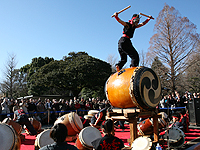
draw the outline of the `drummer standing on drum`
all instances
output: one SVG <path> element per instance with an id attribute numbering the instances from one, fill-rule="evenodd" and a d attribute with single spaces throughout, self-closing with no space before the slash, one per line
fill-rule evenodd
<path id="1" fill-rule="evenodd" d="M 36 131 L 31 123 L 28 118 L 28 116 L 27 116 L 22 108 L 22 105 L 24 104 L 20 103 L 19 108 L 18 110 L 14 111 L 14 116 L 13 120 L 23 126 L 24 125 L 25 125 L 27 129 L 28 129 L 32 136 L 33 135 L 37 135 L 37 131 Z"/>
<path id="2" fill-rule="evenodd" d="M 118 16 L 118 15 L 117 11 L 114 15 L 116 20 L 125 27 L 123 29 L 123 34 L 118 43 L 118 51 L 120 55 L 121 59 L 116 65 L 116 67 L 117 71 L 121 70 L 123 66 L 124 66 L 127 61 L 127 54 L 131 59 L 131 63 L 130 67 L 137 67 L 139 64 L 139 55 L 135 48 L 133 46 L 130 39 L 131 37 L 132 39 L 135 29 L 140 27 L 144 25 L 149 22 L 150 19 L 152 19 L 152 16 L 148 16 L 150 17 L 143 22 L 139 24 L 140 18 L 138 14 L 134 14 L 132 17 L 132 19 L 127 22 L 122 21 Z"/>

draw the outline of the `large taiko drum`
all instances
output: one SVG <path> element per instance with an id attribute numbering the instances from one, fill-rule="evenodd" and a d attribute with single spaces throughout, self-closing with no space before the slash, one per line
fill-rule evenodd
<path id="1" fill-rule="evenodd" d="M 144 120 L 137 125 L 138 133 L 138 135 L 149 135 L 153 133 L 153 121 L 150 119 L 148 118 Z"/>
<path id="2" fill-rule="evenodd" d="M 177 127 L 173 127 L 171 128 L 170 128 L 168 132 L 167 132 L 163 135 L 164 139 L 164 140 L 169 141 L 169 146 L 172 148 L 179 148 L 184 144 L 185 140 L 185 136 L 184 132 L 179 128 Z"/>
<path id="3" fill-rule="evenodd" d="M 10 118 L 6 118 L 1 122 L 4 123 L 5 123 L 12 126 L 18 135 L 20 135 L 22 131 L 22 128 L 20 124 L 18 123 L 17 123 Z"/>
<path id="4" fill-rule="evenodd" d="M 54 124 L 61 123 L 62 123 L 67 127 L 68 131 L 68 135 L 70 136 L 74 136 L 79 133 L 82 129 L 83 128 L 83 124 L 79 116 L 75 112 L 71 112 L 69 113 L 64 115 L 57 119 Z"/>
<path id="5" fill-rule="evenodd" d="M 152 140 L 150 138 L 146 137 L 139 137 L 135 139 L 131 145 L 132 149 L 133 150 L 150 150 L 152 146 Z"/>
<path id="6" fill-rule="evenodd" d="M 35 142 L 35 150 L 39 150 L 41 147 L 54 143 L 54 141 L 50 136 L 50 129 L 47 129 L 43 131 L 37 135 Z"/>
<path id="7" fill-rule="evenodd" d="M 91 127 L 87 127 L 83 129 L 82 129 L 77 138 L 76 143 L 77 144 L 75 144 L 78 149 L 81 150 L 92 150 L 93 148 L 92 141 L 93 141 L 99 138 L 102 138 L 101 134 L 99 130 L 97 128 L 93 127 L 89 126 Z"/>
<path id="8" fill-rule="evenodd" d="M 21 142 L 20 137 L 16 132 L 14 128 L 12 126 L 5 123 L 0 123 L 0 142 L 1 142 L 0 146 L 0 150 L 20 150 Z"/>
<path id="9" fill-rule="evenodd" d="M 132 68 L 123 69 L 110 76 L 106 83 L 105 90 L 107 98 L 110 102 L 112 106 L 119 108 L 127 108 L 138 107 L 141 109 L 147 110 L 151 110 L 155 108 L 159 103 L 161 99 L 161 84 L 159 78 L 153 70 L 149 68 L 145 67 L 130 67 Z"/>

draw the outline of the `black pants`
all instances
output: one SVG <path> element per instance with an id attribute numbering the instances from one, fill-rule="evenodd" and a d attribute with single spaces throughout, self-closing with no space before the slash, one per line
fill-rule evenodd
<path id="1" fill-rule="evenodd" d="M 29 121 L 27 116 L 25 115 L 21 115 L 21 117 L 20 115 L 16 121 L 18 123 L 23 126 L 24 125 L 25 125 L 27 129 L 28 129 L 32 136 L 33 135 L 37 135 L 37 132 L 34 128 L 30 121 Z"/>
<path id="2" fill-rule="evenodd" d="M 130 67 L 137 67 L 139 64 L 139 57 L 138 53 L 134 47 L 133 46 L 130 39 L 125 37 L 121 37 L 118 43 L 118 51 L 120 55 L 121 59 L 116 65 L 118 65 L 121 70 L 122 68 L 125 64 L 127 61 L 127 54 L 131 59 L 131 63 Z"/>

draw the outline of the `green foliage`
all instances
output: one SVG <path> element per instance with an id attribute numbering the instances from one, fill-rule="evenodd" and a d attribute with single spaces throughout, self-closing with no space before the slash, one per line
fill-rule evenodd
<path id="1" fill-rule="evenodd" d="M 41 68 L 40 66 L 39 68 L 37 64 L 32 64 L 33 68 L 29 68 L 31 75 L 28 80 L 29 94 L 41 95 L 44 94 L 52 94 L 50 95 L 57 94 L 64 95 L 68 94 L 71 90 L 75 97 L 76 96 L 80 93 L 83 88 L 88 88 L 95 91 L 95 90 L 99 90 L 103 88 L 106 81 L 109 76 L 110 76 L 111 72 L 111 68 L 109 64 L 105 62 L 90 56 L 87 53 L 83 52 L 76 53 L 72 52 L 73 53 L 69 53 L 69 57 L 63 57 L 63 60 L 57 61 L 51 61 L 50 63 L 43 65 L 43 63 L 40 64 Z M 36 61 L 34 60 L 34 62 L 38 62 Z"/>

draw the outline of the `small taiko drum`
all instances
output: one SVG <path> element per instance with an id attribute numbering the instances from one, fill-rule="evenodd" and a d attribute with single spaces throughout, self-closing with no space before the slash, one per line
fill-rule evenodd
<path id="1" fill-rule="evenodd" d="M 1 142 L 0 146 L 0 150 L 20 150 L 21 142 L 20 137 L 16 132 L 14 128 L 12 126 L 5 123 L 0 123 L 0 142 Z"/>
<path id="2" fill-rule="evenodd" d="M 163 135 L 164 139 L 164 140 L 169 141 L 169 146 L 172 148 L 179 148 L 184 144 L 185 140 L 185 136 L 184 132 L 179 128 L 177 127 L 173 127 L 169 129 L 168 134 L 167 132 Z"/>
<path id="3" fill-rule="evenodd" d="M 67 127 L 68 131 L 68 136 L 74 136 L 80 132 L 83 127 L 83 124 L 79 116 L 75 112 L 71 112 L 69 113 L 64 115 L 57 119 L 54 123 L 54 125 L 58 123 L 62 123 Z"/>
<path id="4" fill-rule="evenodd" d="M 92 141 L 93 141 L 99 138 L 102 138 L 102 136 L 100 132 L 97 128 L 93 127 L 89 126 L 91 127 L 86 127 L 83 129 L 81 131 L 78 136 L 75 144 L 78 149 L 81 150 L 92 150 L 93 148 Z"/>
<path id="5" fill-rule="evenodd" d="M 54 141 L 50 136 L 50 129 L 47 129 L 43 131 L 37 135 L 35 142 L 35 150 L 39 150 L 41 147 L 54 143 Z"/>
<path id="6" fill-rule="evenodd" d="M 22 131 L 22 128 L 20 124 L 18 123 L 17 123 L 10 118 L 6 118 L 1 122 L 4 123 L 5 123 L 12 126 L 18 135 L 20 135 Z"/>
<path id="7" fill-rule="evenodd" d="M 33 118 L 28 118 L 31 123 L 36 131 L 39 132 L 37 131 L 41 130 L 42 125 L 41 122 Z M 27 131 L 25 132 L 29 134 L 30 133 L 28 129 L 27 129 L 25 125 L 24 129 Z"/>
<path id="8" fill-rule="evenodd" d="M 161 84 L 159 78 L 153 70 L 149 68 L 145 67 L 130 67 L 132 68 L 123 69 L 110 76 L 107 81 L 105 87 L 107 99 L 109 100 L 112 106 L 119 108 L 126 108 L 139 107 L 140 109 L 149 110 L 155 109 L 155 108 L 159 103 L 161 99 Z"/>
<path id="9" fill-rule="evenodd" d="M 152 140 L 150 138 L 146 137 L 139 137 L 135 139 L 131 145 L 132 149 L 133 150 L 150 150 L 152 146 Z"/>
<path id="10" fill-rule="evenodd" d="M 148 118 L 144 120 L 137 125 L 138 133 L 138 135 L 148 135 L 153 133 L 153 121 L 150 119 Z"/>

